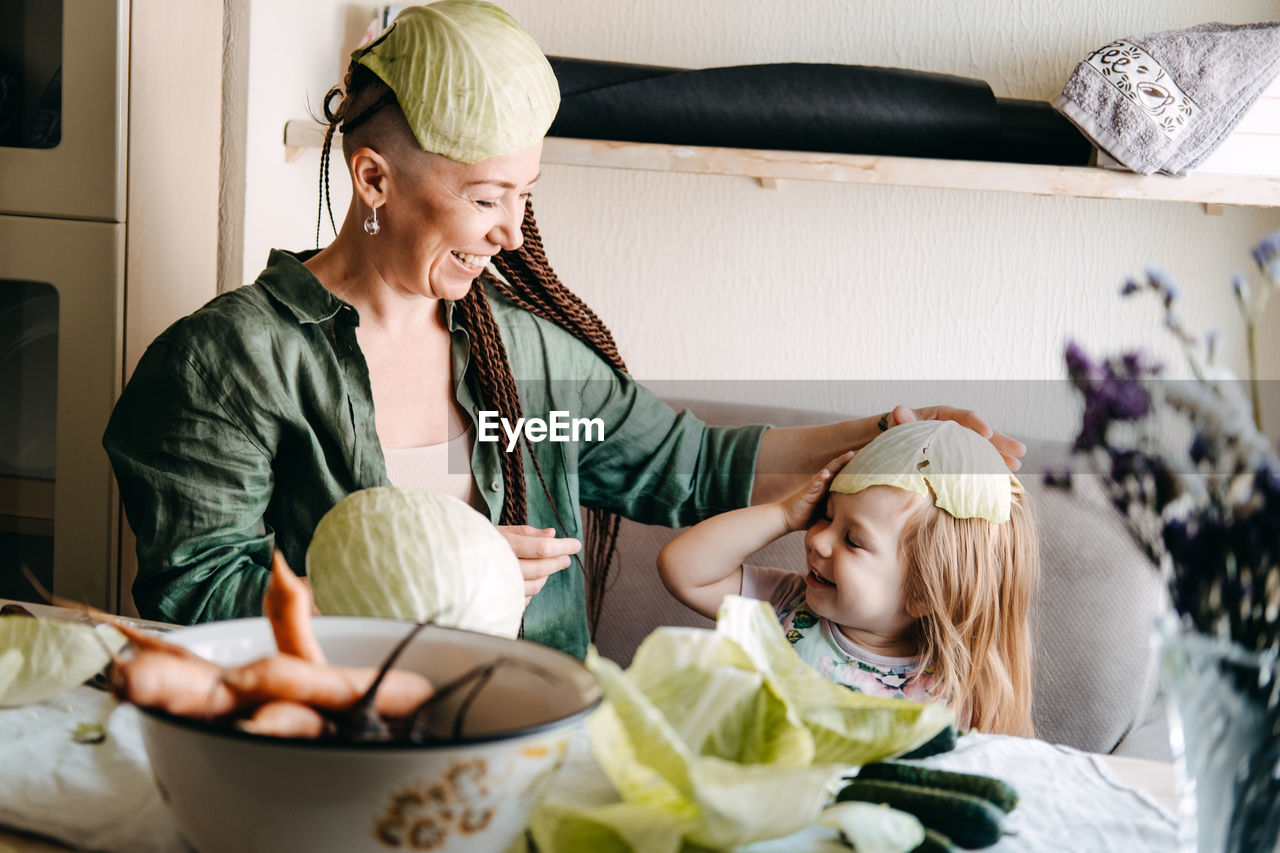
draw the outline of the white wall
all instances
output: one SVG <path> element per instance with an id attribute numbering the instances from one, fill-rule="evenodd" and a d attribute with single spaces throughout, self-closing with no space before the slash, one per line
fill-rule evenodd
<path id="1" fill-rule="evenodd" d="M 1156 262 L 1184 286 L 1182 313 L 1193 325 L 1223 330 L 1225 362 L 1243 371 L 1243 338 L 1228 282 L 1233 271 L 1252 268 L 1247 248 L 1280 225 L 1280 211 L 1236 208 L 1211 217 L 1197 204 L 1037 197 L 998 193 L 795 182 L 767 191 L 750 179 L 547 166 L 534 197 L 540 226 L 556 271 L 609 323 L 634 374 L 646 380 L 727 380 L 697 389 L 710 397 L 789 401 L 863 413 L 896 403 L 957 402 L 978 407 L 1017 433 L 1066 435 L 1074 419 L 1042 392 L 1063 374 L 1061 351 L 1069 335 L 1096 352 L 1142 345 L 1176 367 L 1180 360 L 1153 300 L 1123 301 L 1116 295 L 1123 279 Z M 834 62 L 916 68 L 982 78 L 1001 96 L 1050 100 L 1087 52 L 1117 37 L 1217 20 L 1239 23 L 1280 18 L 1280 3 L 1242 0 L 1227 5 L 1187 0 L 1048 2 L 1001 0 L 947 4 L 929 0 L 646 0 L 507 0 L 504 4 L 550 54 L 689 67 L 788 61 Z M 318 151 L 286 165 L 280 136 L 285 121 L 314 113 L 375 6 L 320 0 L 275 0 L 252 4 L 245 281 L 253 280 L 271 246 L 302 248 L 315 244 Z M 1280 310 L 1273 306 L 1264 338 L 1263 375 L 1280 380 Z M 350 194 L 340 170 L 332 181 L 335 215 L 341 220 Z M 862 386 L 832 380 L 889 380 Z M 747 380 L 780 380 L 749 387 Z"/>

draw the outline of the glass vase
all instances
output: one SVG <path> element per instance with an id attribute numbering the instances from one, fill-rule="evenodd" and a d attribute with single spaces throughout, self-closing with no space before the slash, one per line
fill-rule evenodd
<path id="1" fill-rule="evenodd" d="M 1280 850 L 1280 676 L 1275 653 L 1253 653 L 1234 643 L 1188 629 L 1172 620 L 1161 625 L 1161 682 L 1169 702 L 1170 739 L 1176 765 L 1178 789 L 1179 853 L 1275 853 Z"/>

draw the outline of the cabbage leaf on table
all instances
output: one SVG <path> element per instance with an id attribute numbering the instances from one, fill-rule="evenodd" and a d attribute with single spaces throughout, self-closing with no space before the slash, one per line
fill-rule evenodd
<path id="1" fill-rule="evenodd" d="M 715 630 L 663 627 L 645 638 L 627 671 L 591 652 L 587 662 L 601 683 L 607 700 L 587 722 L 593 753 L 621 801 L 616 803 L 575 803 L 572 798 L 553 795 L 535 817 L 530 828 L 540 853 L 587 849 L 668 853 L 697 848 L 727 849 L 788 835 L 817 823 L 829 797 L 829 787 L 849 768 L 913 750 L 954 721 L 946 707 L 858 693 L 827 679 L 798 658 L 767 603 L 730 595 L 720 609 Z"/>
<path id="2" fill-rule="evenodd" d="M 108 648 L 113 654 L 126 643 L 122 634 L 110 627 L 96 628 L 88 624 L 26 616 L 0 615 L 0 707 L 12 707 L 44 701 L 79 685 L 103 669 L 109 661 Z"/>

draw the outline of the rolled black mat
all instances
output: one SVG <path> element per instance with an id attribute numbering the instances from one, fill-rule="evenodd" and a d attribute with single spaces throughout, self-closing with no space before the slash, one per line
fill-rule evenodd
<path id="1" fill-rule="evenodd" d="M 690 145 L 982 160 L 1009 160 L 1006 134 L 1012 131 L 1017 162 L 1041 162 L 1032 158 L 1047 150 L 1057 158 L 1070 145 L 1049 145 L 1039 137 L 1083 136 L 1066 120 L 1054 127 L 1021 102 L 1005 111 L 984 81 L 930 72 L 856 65 L 795 63 L 684 69 L 549 56 L 561 87 L 561 106 L 549 133 L 560 136 Z M 1047 103 L 1042 105 L 1047 114 L 1061 119 Z M 1089 158 L 1087 142 L 1081 163 Z"/>
<path id="2" fill-rule="evenodd" d="M 998 97 L 997 102 L 1001 117 L 1001 130 L 1004 148 L 1003 160 L 1009 162 L 1060 165 L 1088 165 L 1094 148 L 1092 142 L 1048 102 Z"/>

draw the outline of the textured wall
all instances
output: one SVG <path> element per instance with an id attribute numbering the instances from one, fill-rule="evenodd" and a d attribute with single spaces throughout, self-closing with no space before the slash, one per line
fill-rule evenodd
<path id="1" fill-rule="evenodd" d="M 1062 375 L 1061 350 L 1069 335 L 1096 350 L 1142 344 L 1176 366 L 1179 359 L 1153 302 L 1123 302 L 1115 295 L 1123 279 L 1157 262 L 1184 285 L 1182 313 L 1193 325 L 1222 329 L 1226 362 L 1243 368 L 1242 336 L 1228 284 L 1232 271 L 1249 268 L 1248 246 L 1280 225 L 1280 211 L 1236 208 L 1211 217 L 1195 204 L 1034 197 L 999 193 L 792 182 L 767 191 L 750 179 L 547 166 L 534 197 L 548 252 L 559 274 L 609 322 L 634 373 L 647 380 L 719 380 L 688 390 L 720 398 L 782 399 L 860 412 L 880 410 L 893 402 L 974 404 L 1011 429 L 1043 436 L 1066 433 L 1068 400 L 1047 392 Z M 1226 5 L 1181 0 L 939 3 L 928 0 L 788 0 L 648 0 L 642 3 L 583 0 L 508 0 L 504 5 L 531 31 L 547 53 L 688 67 L 782 61 L 823 61 L 918 68 L 985 78 L 999 96 L 1051 99 L 1084 54 L 1116 37 L 1216 20 L 1239 22 L 1280 18 L 1280 3 L 1243 0 Z M 271 245 L 301 248 L 315 243 L 316 152 L 285 165 L 279 136 L 285 119 L 304 117 L 338 75 L 342 47 L 361 31 L 373 7 L 311 0 L 252 4 L 245 279 L 254 277 Z M 1268 376 L 1280 380 L 1280 309 L 1272 308 L 1262 362 Z M 335 215 L 342 217 L 349 194 L 340 171 L 334 177 Z M 832 380 L 893 380 L 862 385 Z"/>

